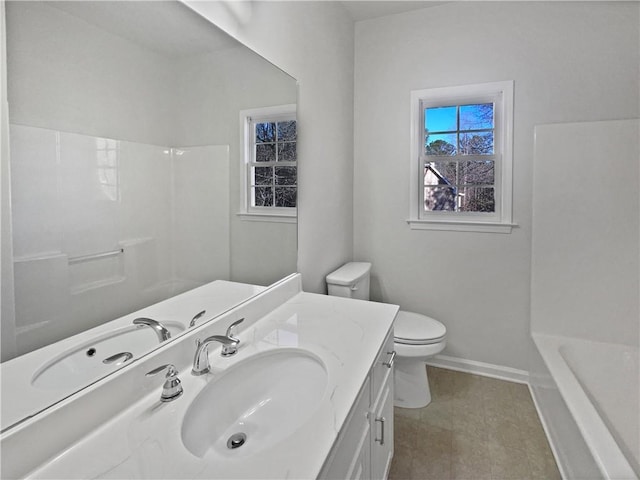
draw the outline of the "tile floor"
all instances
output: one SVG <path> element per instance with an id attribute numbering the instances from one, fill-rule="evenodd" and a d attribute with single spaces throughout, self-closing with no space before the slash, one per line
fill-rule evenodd
<path id="1" fill-rule="evenodd" d="M 395 408 L 395 452 L 389 476 L 389 480 L 449 480 L 453 479 L 480 480 L 488 479 L 495 480 L 511 479 L 524 480 L 555 480 L 561 478 L 536 411 L 527 386 L 495 379 L 431 367 L 427 367 L 432 393 L 432 403 L 423 409 L 409 409 Z"/>

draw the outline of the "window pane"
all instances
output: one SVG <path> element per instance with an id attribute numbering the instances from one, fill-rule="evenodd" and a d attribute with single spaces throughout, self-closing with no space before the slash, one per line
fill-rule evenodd
<path id="1" fill-rule="evenodd" d="M 296 130 L 296 121 L 289 121 L 285 122 L 277 122 L 277 136 L 279 142 L 286 141 L 295 141 L 297 133 Z"/>
<path id="2" fill-rule="evenodd" d="M 495 212 L 495 207 L 494 188 L 490 187 L 462 187 L 460 195 L 460 211 L 465 212 Z"/>
<path id="3" fill-rule="evenodd" d="M 456 134 L 428 134 L 425 139 L 425 149 L 427 155 L 444 155 L 451 156 L 456 154 L 456 145 L 457 143 Z"/>
<path id="4" fill-rule="evenodd" d="M 446 107 L 429 108 L 425 109 L 425 129 L 429 132 L 457 131 L 457 106 L 448 106 Z"/>
<path id="5" fill-rule="evenodd" d="M 425 167 L 424 172 L 424 185 L 446 185 L 459 183 L 457 181 L 457 162 L 428 162 Z"/>
<path id="6" fill-rule="evenodd" d="M 459 167 L 459 180 L 455 183 L 476 185 L 481 184 L 490 185 L 494 184 L 494 161 L 478 161 L 460 162 Z"/>
<path id="7" fill-rule="evenodd" d="M 296 185 L 296 167 L 275 167 L 275 185 Z"/>
<path id="8" fill-rule="evenodd" d="M 461 133 L 460 138 L 459 153 L 463 155 L 490 155 L 494 153 L 493 136 L 493 131 L 487 132 Z"/>
<path id="9" fill-rule="evenodd" d="M 254 174 L 252 179 L 254 180 L 253 185 L 273 185 L 273 167 L 255 167 L 253 170 Z"/>
<path id="10" fill-rule="evenodd" d="M 487 103 L 485 104 L 480 104 L 464 105 L 460 106 L 460 130 L 469 130 L 494 129 L 494 103 Z"/>
<path id="11" fill-rule="evenodd" d="M 266 206 L 270 207 L 273 206 L 273 191 L 272 187 L 253 187 L 253 206 Z"/>
<path id="12" fill-rule="evenodd" d="M 275 207 L 296 207 L 296 187 L 276 187 L 275 192 Z"/>
<path id="13" fill-rule="evenodd" d="M 256 162 L 276 161 L 276 144 L 256 144 Z"/>
<path id="14" fill-rule="evenodd" d="M 296 161 L 296 142 L 290 143 L 278 143 L 278 161 Z"/>
<path id="15" fill-rule="evenodd" d="M 276 133 L 276 124 L 271 122 L 265 123 L 255 123 L 255 133 L 256 143 L 275 142 L 276 140 L 275 131 Z"/>
<path id="16" fill-rule="evenodd" d="M 447 186 L 437 186 L 435 187 L 425 187 L 424 194 L 425 202 L 424 200 L 425 210 L 430 211 L 455 211 L 456 203 L 456 188 Z"/>

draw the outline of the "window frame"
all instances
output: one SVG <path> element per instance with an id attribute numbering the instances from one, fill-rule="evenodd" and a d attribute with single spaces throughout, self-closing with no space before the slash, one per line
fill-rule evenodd
<path id="1" fill-rule="evenodd" d="M 470 85 L 424 89 L 411 91 L 411 139 L 410 180 L 410 209 L 408 223 L 412 229 L 471 231 L 499 233 L 510 233 L 513 226 L 512 219 L 513 93 L 513 81 L 504 81 Z M 424 167 L 429 158 L 433 161 L 434 156 L 427 156 L 424 148 L 425 108 L 483 103 L 494 103 L 494 155 L 467 155 L 465 159 L 490 159 L 494 161 L 494 188 L 495 212 L 472 212 L 428 211 L 424 210 Z M 446 161 L 447 157 L 442 155 L 442 160 Z"/>
<path id="2" fill-rule="evenodd" d="M 297 129 L 297 104 L 282 105 L 241 110 L 239 115 L 241 137 L 240 146 L 241 172 L 240 176 L 241 180 L 240 194 L 241 194 L 240 210 L 238 214 L 243 220 L 266 221 L 289 223 L 297 223 L 297 207 L 257 207 L 251 205 L 252 168 L 256 163 L 254 159 L 255 153 L 254 144 L 256 123 L 274 122 L 292 120 L 296 121 L 296 131 Z M 296 157 L 295 165 L 291 165 L 292 162 L 283 162 L 281 166 L 298 166 L 298 161 Z M 296 195 L 299 188 L 296 174 Z M 273 166 L 269 161 L 265 166 Z"/>

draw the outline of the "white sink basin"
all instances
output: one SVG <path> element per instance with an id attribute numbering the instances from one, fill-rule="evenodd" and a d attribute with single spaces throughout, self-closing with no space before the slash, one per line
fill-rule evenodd
<path id="1" fill-rule="evenodd" d="M 46 389 L 54 389 L 58 390 L 83 387 L 92 382 L 115 370 L 125 363 L 146 353 L 159 345 L 159 340 L 155 331 L 151 327 L 131 325 L 123 327 L 85 342 L 66 351 L 45 364 L 34 373 L 31 382 L 35 387 Z M 170 332 L 172 337 L 184 330 L 184 326 L 177 322 L 161 322 Z"/>
<path id="2" fill-rule="evenodd" d="M 231 367 L 215 378 L 199 393 L 187 410 L 182 426 L 182 440 L 187 449 L 197 457 L 203 457 L 211 449 L 222 456 L 249 455 L 274 445 L 296 431 L 316 410 L 325 393 L 327 382 L 327 373 L 323 362 L 305 351 L 296 349 L 280 349 L 255 355 Z M 228 444 L 233 436 L 241 445 L 234 449 Z"/>

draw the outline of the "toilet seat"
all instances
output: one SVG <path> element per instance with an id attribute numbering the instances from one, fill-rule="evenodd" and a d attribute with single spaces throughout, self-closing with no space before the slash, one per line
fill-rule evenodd
<path id="1" fill-rule="evenodd" d="M 407 345 L 428 345 L 442 342 L 446 334 L 446 327 L 440 322 L 430 317 L 416 313 L 403 311 L 399 311 L 394 324 L 394 339 L 395 343 Z"/>
<path id="2" fill-rule="evenodd" d="M 394 405 L 403 408 L 423 408 L 431 402 L 431 396 L 427 372 L 425 365 L 428 359 L 442 352 L 446 347 L 446 327 L 438 321 L 427 316 L 411 312 L 399 311 L 394 322 L 394 344 L 393 349 L 395 353 L 394 374 Z M 370 275 L 371 264 L 366 262 L 350 262 L 326 277 L 329 295 L 362 300 L 369 300 Z"/>

